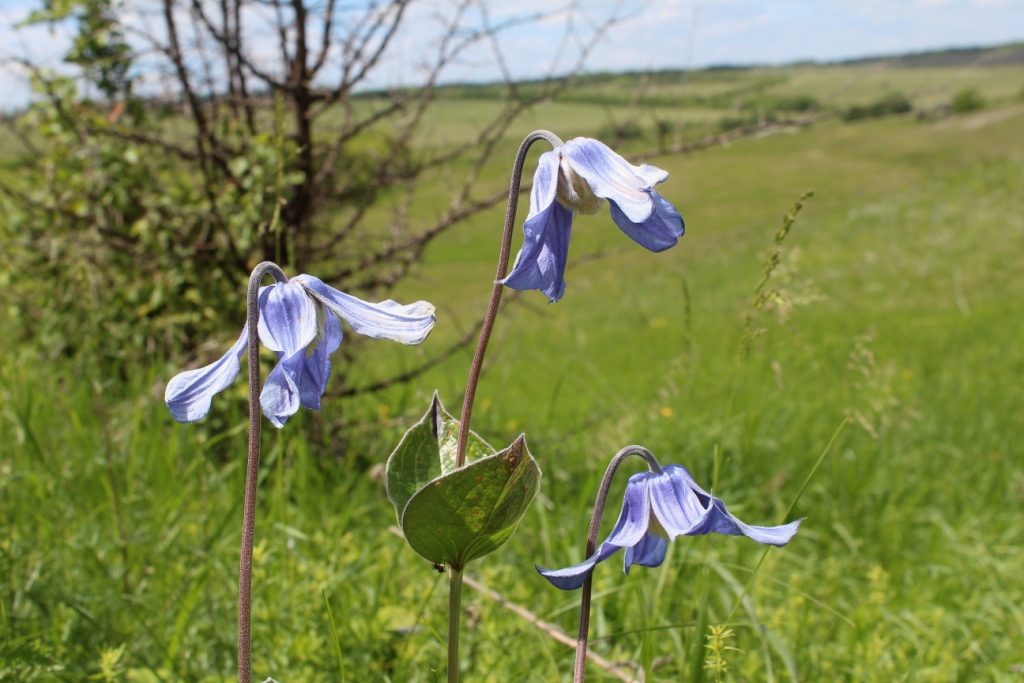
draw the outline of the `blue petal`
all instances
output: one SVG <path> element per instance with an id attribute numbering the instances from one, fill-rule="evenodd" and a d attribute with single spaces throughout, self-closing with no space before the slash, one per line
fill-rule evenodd
<path id="1" fill-rule="evenodd" d="M 557 588 L 564 590 L 574 590 L 581 587 L 596 565 L 622 549 L 618 546 L 605 542 L 599 546 L 594 554 L 582 563 L 567 568 L 552 570 L 547 570 L 535 565 L 538 572 Z"/>
<path id="2" fill-rule="evenodd" d="M 694 483 L 692 487 L 702 504 L 708 506 L 708 514 L 685 535 L 701 535 L 711 533 L 717 533 L 725 535 L 744 535 L 760 543 L 778 546 L 785 546 L 798 531 L 801 520 L 778 526 L 767 527 L 747 525 L 730 513 L 722 500 L 706 492 Z"/>
<path id="3" fill-rule="evenodd" d="M 277 283 L 263 289 L 260 293 L 259 307 L 260 313 L 258 330 L 261 341 L 271 350 L 280 352 L 289 357 L 312 342 L 317 333 L 316 306 L 300 285 L 291 281 L 286 283 Z"/>
<path id="4" fill-rule="evenodd" d="M 289 356 L 283 356 L 268 377 L 260 396 L 260 401 L 264 414 L 275 427 L 282 428 L 289 417 L 297 412 L 301 404 L 299 386 L 305 363 L 305 350 L 301 349 Z"/>
<path id="5" fill-rule="evenodd" d="M 714 513 L 717 518 L 715 532 L 730 535 L 744 535 L 760 543 L 778 546 L 784 546 L 795 536 L 802 520 L 798 520 L 784 525 L 767 527 L 747 525 L 728 512 L 723 501 L 714 497 Z"/>
<path id="6" fill-rule="evenodd" d="M 535 565 L 537 570 L 556 587 L 565 590 L 574 590 L 581 587 L 596 565 L 608 558 L 621 549 L 639 543 L 647 533 L 650 510 L 648 495 L 648 481 L 651 473 L 640 473 L 630 478 L 625 493 L 622 511 L 608 539 L 600 545 L 592 556 L 580 564 L 563 569 L 547 570 Z"/>
<path id="7" fill-rule="evenodd" d="M 531 204 L 528 219 L 544 210 L 554 202 L 557 190 L 560 159 L 557 152 L 545 152 L 538 158 L 538 166 L 534 175 L 531 193 Z"/>
<path id="8" fill-rule="evenodd" d="M 574 138 L 565 143 L 559 150 L 570 162 L 574 170 L 588 182 L 596 196 L 614 201 L 632 223 L 641 223 L 647 220 L 655 210 L 652 199 L 646 192 L 654 185 L 664 181 L 668 176 L 667 172 L 649 165 L 634 166 L 601 142 L 586 138 Z"/>
<path id="9" fill-rule="evenodd" d="M 699 490 L 691 475 L 684 467 L 677 465 L 667 465 L 652 479 L 650 493 L 653 513 L 672 540 L 681 535 L 690 535 L 693 528 L 700 524 L 710 512 L 709 498 L 698 498 L 695 488 Z"/>
<path id="10" fill-rule="evenodd" d="M 291 279 L 299 284 L 336 316 L 346 321 L 357 333 L 376 338 L 382 338 L 410 345 L 421 344 L 427 337 L 435 324 L 434 305 L 421 300 L 407 306 L 388 299 L 377 304 L 366 302 L 330 287 L 314 276 L 303 274 Z"/>
<path id="11" fill-rule="evenodd" d="M 650 517 L 650 481 L 656 476 L 649 472 L 641 472 L 630 477 L 627 483 L 622 510 L 619 519 L 608 538 L 606 542 L 622 547 L 626 547 L 634 545 L 639 542 L 648 530 Z"/>
<path id="12" fill-rule="evenodd" d="M 647 219 L 639 223 L 632 222 L 615 200 L 609 200 L 611 217 L 619 228 L 635 242 L 653 252 L 661 252 L 675 245 L 685 231 L 683 218 L 674 207 L 654 190 L 646 190 L 654 206 L 654 210 Z"/>
<path id="13" fill-rule="evenodd" d="M 550 302 L 558 301 L 564 295 L 565 287 L 564 274 L 567 260 L 573 213 L 556 202 L 523 224 L 527 236 L 526 241 L 516 260 L 512 272 L 501 282 L 512 289 L 523 290 L 537 289 L 549 297 Z"/>
<path id="14" fill-rule="evenodd" d="M 331 373 L 330 354 L 337 350 L 342 340 L 342 331 L 340 322 L 334 314 L 325 311 L 322 313 L 324 327 L 310 346 L 306 350 L 303 370 L 299 380 L 299 392 L 301 405 L 307 408 L 317 410 L 321 409 L 321 400 Z"/>
<path id="15" fill-rule="evenodd" d="M 668 539 L 660 537 L 648 532 L 641 538 L 639 543 L 626 549 L 626 556 L 622 562 L 622 570 L 628 575 L 630 566 L 637 564 L 643 567 L 660 567 L 665 560 L 665 553 L 668 549 Z"/>
<path id="16" fill-rule="evenodd" d="M 511 272 L 501 283 L 513 289 L 523 290 L 538 289 L 548 296 L 552 302 L 560 299 L 565 291 L 564 273 L 566 265 L 573 213 L 555 200 L 558 178 L 559 156 L 554 152 L 547 152 L 540 157 L 533 184 L 530 213 L 523 225 L 524 243 L 516 259 Z"/>
<path id="17" fill-rule="evenodd" d="M 209 411 L 213 395 L 227 388 L 237 377 L 239 370 L 239 361 L 244 353 L 247 345 L 247 326 L 245 326 L 240 337 L 222 358 L 210 365 L 178 374 L 169 381 L 165 393 L 165 401 L 174 419 L 184 423 L 197 421 L 205 416 Z"/>

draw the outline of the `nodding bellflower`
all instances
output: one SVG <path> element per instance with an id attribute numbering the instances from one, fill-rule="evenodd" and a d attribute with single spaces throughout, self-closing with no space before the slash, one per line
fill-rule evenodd
<path id="1" fill-rule="evenodd" d="M 541 155 L 535 175 L 531 195 L 531 210 L 523 226 L 525 242 L 516 259 L 511 273 L 501 282 L 510 288 L 522 290 L 538 289 L 555 302 L 563 296 L 565 288 L 564 276 L 573 216 L 577 213 L 595 215 L 607 198 L 612 219 L 621 230 L 634 241 L 652 252 L 661 252 L 675 245 L 684 232 L 684 222 L 678 211 L 652 188 L 669 177 L 667 172 L 650 165 L 634 166 L 601 142 L 587 138 L 574 138 L 552 151 Z"/>
<path id="2" fill-rule="evenodd" d="M 263 344 L 277 353 L 279 361 L 268 377 L 261 393 L 260 402 L 265 416 L 279 429 L 302 406 L 318 411 L 331 371 L 330 354 L 337 350 L 342 340 L 341 318 L 360 334 L 415 345 L 425 340 L 434 325 L 434 306 L 422 300 L 405 306 L 389 300 L 374 304 L 366 302 L 332 288 L 313 276 L 302 274 L 289 280 L 260 288 L 258 303 L 259 314 L 258 333 Z M 247 324 L 237 341 L 222 358 L 210 365 L 178 374 L 166 385 L 165 400 L 174 418 L 181 422 L 196 422 L 208 413 L 213 395 L 227 388 L 238 376 L 240 360 L 246 349 L 248 338 Z"/>
<path id="3" fill-rule="evenodd" d="M 625 549 L 624 571 L 627 575 L 631 565 L 658 567 L 665 559 L 668 541 L 680 536 L 692 536 L 713 533 L 728 535 L 744 535 L 760 543 L 778 546 L 786 545 L 797 532 L 800 520 L 780 526 L 764 527 L 747 525 L 728 512 L 723 501 L 706 492 L 698 486 L 686 468 L 678 465 L 667 465 L 658 472 L 644 472 L 633 475 L 628 481 L 621 513 L 611 533 L 590 558 L 575 566 L 556 570 L 536 569 L 555 586 L 563 590 L 573 590 L 581 587 L 596 565 L 610 557 L 621 549 Z"/>

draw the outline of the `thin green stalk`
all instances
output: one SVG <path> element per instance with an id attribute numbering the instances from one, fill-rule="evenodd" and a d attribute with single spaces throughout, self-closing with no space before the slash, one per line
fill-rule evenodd
<path id="1" fill-rule="evenodd" d="M 820 455 L 812 469 L 809 473 L 793 500 L 780 520 L 780 524 L 785 522 L 799 501 L 810 482 L 818 470 L 837 439 L 850 420 L 844 417 L 825 448 Z"/>
<path id="2" fill-rule="evenodd" d="M 104 468 L 109 489 L 109 495 L 117 533 L 117 544 L 120 551 L 122 563 L 122 584 L 123 592 L 127 597 L 131 592 L 129 554 L 126 530 L 112 454 L 113 448 L 113 441 L 110 434 L 108 415 L 101 388 L 97 383 L 94 387 L 96 397 L 93 408 L 101 428 L 103 436 Z"/>
<path id="3" fill-rule="evenodd" d="M 807 487 L 848 422 L 848 419 L 844 417 L 809 473 L 804 482 L 784 514 L 780 518 L 779 523 L 783 525 L 799 501 Z M 767 546 L 761 556 L 742 592 L 738 597 L 724 625 L 729 624 L 743 600 L 749 592 L 772 546 Z"/>
<path id="4" fill-rule="evenodd" d="M 740 374 L 753 342 L 762 332 L 753 329 L 754 319 L 767 301 L 767 295 L 764 289 L 781 260 L 781 247 L 805 201 L 813 195 L 813 191 L 806 191 L 783 217 L 781 226 L 774 237 L 772 246 L 765 255 L 762 265 L 762 276 L 755 287 L 751 304 L 744 316 L 744 326 L 739 350 L 733 370 L 722 435 L 724 441 L 731 420 Z M 730 613 L 725 625 L 730 622 L 742 600 L 746 596 L 770 548 L 765 549 L 746 587 Z M 722 459 L 721 444 L 715 443 L 714 455 L 712 493 L 717 490 Z M 838 434 L 837 431 L 788 510 L 784 518 L 791 512 L 807 484 Z M 707 563 L 707 543 L 704 543 L 702 585 L 706 586 L 708 570 Z M 704 625 L 700 624 L 695 637 L 695 653 L 703 648 L 702 638 Z M 700 618 L 706 617 L 707 597 L 706 591 L 701 595 Z M 703 667 L 694 672 L 690 681 L 697 683 L 703 680 Z"/>
<path id="5" fill-rule="evenodd" d="M 716 443 L 714 447 L 713 456 L 713 468 L 712 487 L 711 492 L 714 493 L 718 488 L 719 475 L 721 470 L 722 452 L 720 444 Z"/>
<path id="6" fill-rule="evenodd" d="M 458 656 L 461 615 L 461 597 L 463 581 L 463 571 L 452 567 L 449 571 L 449 617 L 448 640 L 448 664 L 447 679 L 448 683 L 458 683 L 459 673 L 459 660 Z"/>
<path id="7" fill-rule="evenodd" d="M 772 246 L 766 254 L 762 264 L 762 276 L 754 289 L 754 296 L 744 318 L 744 328 L 741 338 L 741 347 L 736 359 L 736 364 L 733 370 L 722 435 L 724 439 L 733 414 L 733 408 L 736 395 L 740 372 L 749 353 L 751 343 L 760 333 L 753 330 L 752 324 L 757 313 L 768 300 L 764 288 L 780 262 L 781 254 L 781 247 L 806 200 L 815 194 L 812 189 L 804 193 L 783 217 L 782 224 L 774 237 Z M 716 443 L 712 492 L 717 488 L 721 454 L 720 445 Z M 689 314 L 689 302 L 688 291 L 686 295 L 687 317 Z"/>
<path id="8" fill-rule="evenodd" d="M 345 683 L 346 678 L 345 673 L 345 667 L 344 660 L 335 622 L 327 593 L 326 588 L 322 588 L 322 593 L 330 623 L 337 658 L 341 675 L 341 683 Z"/>
<path id="9" fill-rule="evenodd" d="M 691 647 L 691 665 L 689 683 L 703 683 L 705 671 L 703 666 L 704 634 L 707 627 L 708 602 L 709 564 L 707 558 L 710 539 L 704 535 L 701 562 L 701 569 L 694 595 L 694 609 L 696 613 L 695 626 Z"/>

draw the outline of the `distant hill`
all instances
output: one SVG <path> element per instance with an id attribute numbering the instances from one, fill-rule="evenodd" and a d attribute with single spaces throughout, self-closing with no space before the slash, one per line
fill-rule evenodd
<path id="1" fill-rule="evenodd" d="M 884 63 L 889 66 L 909 68 L 932 67 L 961 67 L 1018 64 L 1024 64 L 1024 42 L 1006 45 L 990 47 L 956 48 L 890 56 L 870 57 L 837 61 L 828 63 L 839 65 L 855 65 Z"/>
<path id="2" fill-rule="evenodd" d="M 885 68 L 958 68 L 1024 64 L 1024 42 L 996 46 L 960 48 L 856 58 L 823 62 L 810 60 L 780 65 L 752 64 L 716 64 L 690 70 L 674 68 L 645 71 L 634 70 L 589 72 L 578 74 L 569 90 L 558 98 L 562 101 L 583 101 L 607 104 L 620 100 L 628 102 L 639 78 L 649 78 L 651 83 L 663 87 L 684 82 L 690 84 L 734 81 L 741 90 L 758 91 L 786 81 L 785 71 L 797 67 L 879 66 Z M 462 82 L 442 85 L 439 90 L 451 96 L 473 99 L 490 99 L 504 97 L 506 85 L 500 82 Z M 705 97 L 688 97 L 689 104 L 704 106 L 729 106 L 740 92 L 733 91 Z M 547 79 L 525 79 L 518 84 L 521 91 L 526 92 L 545 83 Z M 668 97 L 674 104 L 682 101 L 675 94 Z M 373 91 L 362 95 L 379 96 L 385 93 Z M 649 103 L 658 99 L 648 96 L 644 99 Z"/>

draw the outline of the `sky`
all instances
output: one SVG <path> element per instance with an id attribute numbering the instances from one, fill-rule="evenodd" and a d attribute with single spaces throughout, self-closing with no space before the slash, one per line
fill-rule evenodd
<path id="1" fill-rule="evenodd" d="M 954 47 L 984 46 L 1024 40 L 1024 0 L 580 0 L 575 11 L 561 11 L 553 0 L 490 0 L 487 5 L 492 25 L 511 18 L 547 12 L 543 18 L 503 32 L 498 41 L 514 78 L 532 78 L 566 70 L 576 59 L 579 42 L 589 40 L 592 28 L 613 15 L 623 19 L 602 38 L 586 61 L 586 70 L 603 71 L 698 67 L 726 64 L 780 64 L 803 60 L 827 61 Z M 0 0 L 0 111 L 21 108 L 31 95 L 23 71 L 9 59 L 28 58 L 37 63 L 56 67 L 67 44 L 71 27 L 16 27 L 39 0 Z M 415 81 L 422 58 L 434 47 L 433 18 L 451 8 L 452 0 L 419 0 L 373 84 L 383 86 Z M 448 72 L 446 80 L 488 81 L 501 76 L 488 45 L 468 54 Z M 565 43 L 567 21 L 571 21 L 574 39 Z M 148 0 L 127 0 L 138 6 Z"/>

